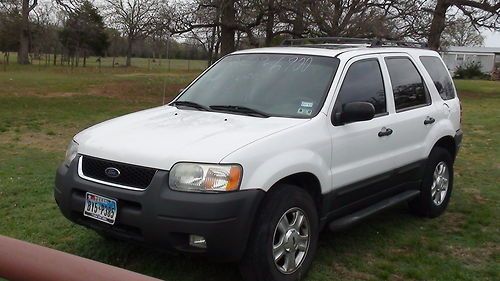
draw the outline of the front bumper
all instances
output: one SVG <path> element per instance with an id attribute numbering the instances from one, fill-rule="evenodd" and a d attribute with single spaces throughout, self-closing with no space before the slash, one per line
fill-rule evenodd
<path id="1" fill-rule="evenodd" d="M 74 222 L 119 238 L 137 241 L 165 249 L 174 249 L 186 252 L 202 254 L 217 257 L 217 260 L 232 261 L 238 261 L 244 253 L 255 215 L 265 192 L 260 190 L 251 190 L 214 194 L 193 193 L 174 191 L 168 188 L 168 171 L 158 171 L 145 191 L 132 191 L 97 183 L 80 178 L 77 171 L 78 157 L 68 167 L 61 165 L 57 170 L 54 193 L 55 199 L 63 215 Z M 86 192 L 90 192 L 118 200 L 118 212 L 115 224 L 112 226 L 83 216 Z M 189 234 L 195 234 L 205 237 L 207 245 L 206 250 L 189 246 Z"/>

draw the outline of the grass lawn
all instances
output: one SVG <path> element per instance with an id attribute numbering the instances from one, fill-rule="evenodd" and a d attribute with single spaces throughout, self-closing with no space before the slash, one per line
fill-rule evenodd
<path id="1" fill-rule="evenodd" d="M 74 134 L 97 122 L 130 112 L 161 104 L 163 91 L 170 98 L 196 75 L 191 72 L 175 72 L 163 73 L 141 69 L 108 69 L 103 73 L 79 69 L 72 72 L 65 68 L 53 67 L 42 70 L 36 66 L 14 67 L 6 72 L 0 72 L 0 234 L 28 241 L 167 280 L 239 280 L 237 266 L 230 264 L 218 264 L 206 259 L 196 258 L 177 253 L 164 253 L 122 242 L 105 240 L 90 230 L 70 223 L 59 213 L 52 194 L 55 170 L 62 160 L 66 146 Z M 464 142 L 455 166 L 455 184 L 452 199 L 447 212 L 441 217 L 431 220 L 411 216 L 404 205 L 383 212 L 348 230 L 333 234 L 326 231 L 321 235 L 318 252 L 307 280 L 500 280 L 500 189 L 500 82 L 474 81 L 457 81 L 464 111 L 463 127 L 465 132 Z"/>
<path id="2" fill-rule="evenodd" d="M 133 57 L 131 61 L 132 68 L 140 68 L 142 72 L 143 70 L 154 71 L 175 71 L 179 70 L 186 71 L 204 70 L 207 66 L 207 61 L 203 60 L 198 60 L 164 59 L 137 58 Z M 49 67 L 53 67 L 53 56 L 44 54 L 40 57 L 32 59 L 32 65 L 40 69 Z M 91 70 L 93 69 L 97 69 L 99 65 L 98 58 L 93 56 L 87 58 L 86 63 L 86 68 Z M 113 57 L 101 57 L 101 67 L 104 69 L 113 67 Z M 8 69 L 15 68 L 16 67 L 17 53 L 9 53 L 9 62 Z M 126 63 L 126 57 L 116 57 L 114 61 L 115 68 L 123 68 Z M 4 53 L 0 53 L 0 70 L 3 70 L 4 57 Z M 56 62 L 57 66 L 60 66 L 60 55 L 56 55 Z M 80 59 L 80 69 L 83 64 L 83 59 Z M 69 68 L 66 63 L 64 63 L 67 68 Z"/>

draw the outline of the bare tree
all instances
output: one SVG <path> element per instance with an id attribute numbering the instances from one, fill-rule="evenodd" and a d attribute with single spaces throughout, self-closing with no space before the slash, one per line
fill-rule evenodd
<path id="1" fill-rule="evenodd" d="M 76 10 L 87 0 L 55 0 L 56 3 L 61 7 L 62 11 L 66 14 L 71 14 L 76 12 Z"/>
<path id="2" fill-rule="evenodd" d="M 111 25 L 115 25 L 117 29 L 123 33 L 127 39 L 126 66 L 131 66 L 132 48 L 135 41 L 148 35 L 153 29 L 153 24 L 155 20 L 158 7 L 158 3 L 157 0 L 105 0 L 106 6 L 108 13 L 108 20 Z"/>
<path id="3" fill-rule="evenodd" d="M 496 0 L 344 0 L 172 0 L 168 1 L 152 0 L 103 0 L 108 12 L 108 23 L 122 33 L 127 39 L 127 65 L 131 65 L 132 47 L 139 49 L 133 43 L 150 35 L 155 46 L 154 53 L 160 53 L 166 38 L 182 36 L 186 40 L 203 48 L 212 62 L 217 57 L 231 52 L 239 48 L 264 45 L 269 46 L 281 36 L 289 36 L 294 38 L 320 36 L 379 37 L 422 40 L 426 38 L 432 48 L 437 49 L 443 37 L 447 44 L 451 39 L 451 33 L 461 37 L 459 41 L 464 42 L 466 36 L 473 38 L 472 34 L 458 34 L 463 31 L 472 29 L 452 29 L 457 26 L 459 19 L 467 19 L 476 30 L 480 26 L 494 28 L 499 26 L 499 15 L 500 3 Z M 74 3 L 83 0 L 55 0 L 63 3 L 64 10 L 70 10 Z"/>
<path id="4" fill-rule="evenodd" d="M 57 53 L 62 47 L 59 40 L 59 33 L 58 35 L 59 27 L 56 21 L 57 16 L 55 13 L 56 10 L 53 2 L 42 1 L 38 5 L 32 12 L 30 16 L 31 31 L 30 42 L 30 46 L 31 52 L 35 54 L 40 58 L 42 54 L 46 54 L 46 64 L 49 64 L 50 55 L 47 54 L 53 53 L 53 64 L 56 65 Z"/>
<path id="5" fill-rule="evenodd" d="M 237 42 L 235 38 L 238 33 L 239 42 L 241 42 L 244 34 L 250 45 L 255 46 L 259 46 L 259 39 L 254 33 L 263 21 L 266 9 L 259 9 L 261 0 L 194 0 L 179 6 L 179 2 L 173 2 L 178 5 L 171 5 L 168 13 L 164 13 L 166 21 L 172 34 L 181 34 L 201 31 L 205 33 L 207 29 L 211 29 L 211 36 L 205 38 L 210 40 L 211 49 L 220 46 L 220 51 L 222 55 L 232 52 L 236 50 Z"/>
<path id="6" fill-rule="evenodd" d="M 309 7 L 314 0 L 300 0 L 296 1 L 290 0 L 283 0 L 278 2 L 277 1 L 278 5 L 276 9 L 278 16 L 281 28 L 274 32 L 274 36 L 281 34 L 288 34 L 295 38 L 300 38 L 305 36 L 310 33 L 310 31 L 314 29 L 311 16 Z"/>
<path id="7" fill-rule="evenodd" d="M 381 0 L 320 0 L 316 1 L 312 1 L 310 7 L 312 15 L 320 33 L 330 36 L 362 37 L 381 36 L 387 37 L 387 32 L 384 28 L 384 12 L 386 7 L 392 3 L 391 1 Z"/>
<path id="8" fill-rule="evenodd" d="M 480 26 L 484 26 L 490 28 L 494 28 L 500 26 L 500 1 L 496 0 L 484 0 L 480 1 L 466 0 L 437 0 L 434 8 L 431 15 L 433 15 L 428 37 L 428 41 L 429 47 L 436 50 L 439 49 L 441 42 L 441 36 L 446 26 L 446 21 L 447 13 L 452 7 L 460 11 L 469 18 L 472 24 L 477 27 Z"/>
<path id="9" fill-rule="evenodd" d="M 497 0 L 483 0 L 479 1 L 473 0 L 408 0 L 406 1 L 394 1 L 387 11 L 386 21 L 392 28 L 391 30 L 402 38 L 410 38 L 418 40 L 427 40 L 429 47 L 433 49 L 438 50 L 441 46 L 443 38 L 449 40 L 449 34 L 446 34 L 446 29 L 451 30 L 449 29 L 464 20 L 477 31 L 481 27 L 495 29 L 500 26 L 500 2 Z M 455 30 L 458 32 L 464 30 Z"/>
<path id="10" fill-rule="evenodd" d="M 428 0 L 409 0 L 405 1 L 394 1 L 394 3 L 385 9 L 384 14 L 386 21 L 385 23 L 391 32 L 392 37 L 400 39 L 409 38 L 417 41 L 421 41 L 427 38 L 432 18 L 431 9 L 423 4 Z"/>
<path id="11" fill-rule="evenodd" d="M 19 64 L 29 64 L 30 62 L 29 58 L 30 38 L 30 24 L 29 17 L 30 13 L 38 4 L 38 0 L 22 0 L 21 17 L 21 28 L 19 45 L 19 49 L 17 59 Z"/>
<path id="12" fill-rule="evenodd" d="M 453 21 L 446 25 L 446 26 L 441 37 L 442 41 L 441 46 L 445 47 L 450 46 L 481 46 L 484 42 L 484 38 L 476 28 L 472 25 L 468 19 L 464 18 L 460 18 Z"/>
<path id="13" fill-rule="evenodd" d="M 266 6 L 267 10 L 266 12 L 265 29 L 265 46 L 271 46 L 274 38 L 274 31 L 276 24 L 277 8 L 276 10 L 277 6 L 276 0 L 267 0 Z"/>
<path id="14" fill-rule="evenodd" d="M 220 4 L 221 16 L 221 51 L 222 55 L 224 55 L 233 52 L 235 49 L 235 35 L 236 27 L 235 29 L 236 21 L 236 15 L 235 4 L 236 0 L 221 0 L 219 6 Z"/>
<path id="15" fill-rule="evenodd" d="M 160 17 L 161 21 L 165 23 L 171 34 L 182 35 L 187 34 L 187 37 L 193 39 L 201 45 L 208 55 L 208 65 L 212 64 L 216 59 L 221 40 L 221 29 L 220 18 L 221 10 L 218 1 L 206 0 L 195 0 L 186 5 L 181 5 L 177 2 L 165 9 Z"/>

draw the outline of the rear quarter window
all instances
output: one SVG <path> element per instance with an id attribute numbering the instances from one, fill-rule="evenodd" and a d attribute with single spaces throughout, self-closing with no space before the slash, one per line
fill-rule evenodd
<path id="1" fill-rule="evenodd" d="M 447 100 L 455 98 L 455 92 L 453 84 L 447 69 L 445 67 L 441 61 L 438 57 L 425 56 L 421 56 L 420 59 L 426 70 L 431 77 L 436 88 L 439 94 L 443 100 Z"/>

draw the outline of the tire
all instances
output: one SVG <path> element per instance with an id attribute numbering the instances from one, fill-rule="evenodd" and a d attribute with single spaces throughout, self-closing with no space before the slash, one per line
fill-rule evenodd
<path id="1" fill-rule="evenodd" d="M 453 186 L 453 159 L 448 150 L 441 147 L 435 147 L 431 152 L 427 162 L 421 187 L 421 191 L 420 196 L 409 202 L 410 210 L 414 213 L 421 216 L 432 218 L 440 216 L 446 209 L 450 199 Z M 447 186 L 442 180 L 447 177 Z M 438 180 L 434 181 L 435 175 L 435 171 L 437 176 Z M 445 170 L 441 170 L 443 166 Z M 439 179 L 440 174 L 442 177 Z"/>
<path id="2" fill-rule="evenodd" d="M 246 252 L 240 263 L 240 270 L 244 279 L 248 281 L 290 281 L 301 280 L 305 275 L 311 264 L 316 251 L 319 229 L 319 222 L 317 210 L 313 199 L 306 191 L 296 186 L 287 184 L 276 186 L 267 194 L 254 223 Z M 304 217 L 298 228 L 293 226 L 301 213 Z M 275 264 L 274 253 L 283 255 Z M 295 256 L 296 269 L 290 266 Z M 309 240 L 303 238 L 307 232 Z M 285 264 L 288 257 L 289 264 Z M 287 229 L 286 225 L 287 221 L 289 225 Z M 277 245 L 281 246 L 274 250 Z"/>

